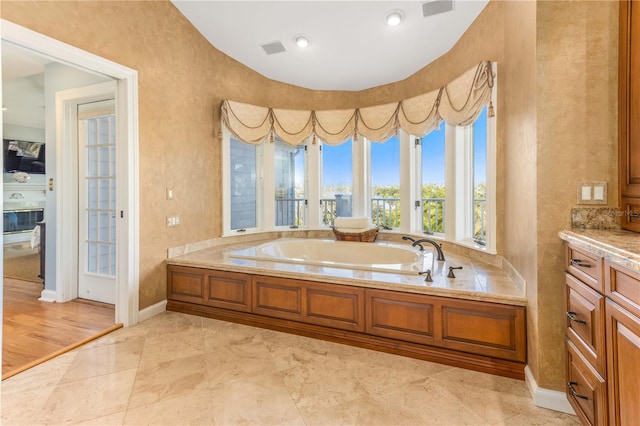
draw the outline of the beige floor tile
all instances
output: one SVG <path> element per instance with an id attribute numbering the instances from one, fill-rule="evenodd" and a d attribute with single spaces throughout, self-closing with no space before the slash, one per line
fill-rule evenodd
<path id="1" fill-rule="evenodd" d="M 202 355 L 205 353 L 204 332 L 200 329 L 188 329 L 182 332 L 176 332 L 168 334 L 159 334 L 146 337 L 140 362 L 142 367 L 151 364 L 155 364 L 180 358 L 185 358 L 197 355 Z"/>
<path id="2" fill-rule="evenodd" d="M 382 425 L 419 425 L 423 423 L 423 419 L 418 415 L 409 411 L 398 410 L 398 407 L 390 407 L 369 396 L 365 397 L 332 407 L 313 410 L 301 410 L 306 424 L 310 426 L 315 425 L 319 426 L 334 425 L 365 425 L 369 426 Z"/>
<path id="3" fill-rule="evenodd" d="M 91 377 L 93 377 L 120 371 L 134 369 L 138 367 L 144 343 L 144 338 L 138 338 L 108 345 L 104 345 L 93 347 L 81 348 L 77 355 L 60 382 L 63 383 Z"/>
<path id="4" fill-rule="evenodd" d="M 58 385 L 52 392 L 41 411 L 42 412 L 36 423 L 51 424 L 67 424 L 76 423 L 109 415 L 120 412 L 126 409 L 137 370 L 133 369 Z"/>
<path id="5" fill-rule="evenodd" d="M 132 389 L 128 408 L 134 408 L 154 403 L 169 398 L 206 391 L 209 387 L 205 355 L 196 355 L 191 357 L 187 357 L 141 366 L 138 370 L 134 385 Z"/>
<path id="6" fill-rule="evenodd" d="M 203 318 L 203 329 L 205 345 L 205 349 L 207 352 L 236 345 L 242 345 L 257 342 L 263 342 L 263 338 L 259 329 L 245 325 L 226 322 L 205 318 Z"/>
<path id="7" fill-rule="evenodd" d="M 141 323 L 137 326 L 146 332 L 148 336 L 153 336 L 169 334 L 202 329 L 202 317 L 172 312 L 166 312 L 155 316 Z"/>
<path id="8" fill-rule="evenodd" d="M 206 354 L 206 366 L 210 384 L 214 386 L 218 385 L 246 379 L 260 375 L 277 371 L 279 370 L 268 349 L 263 342 L 253 342 L 248 344 L 236 345 L 231 345 L 226 348 L 211 352 Z"/>
<path id="9" fill-rule="evenodd" d="M 142 425 L 146 424 L 155 425 L 213 425 L 215 421 L 213 414 L 212 396 L 209 391 L 205 389 L 172 398 L 167 398 L 155 403 L 144 405 L 127 411 L 122 424 L 127 425 Z"/>
<path id="10" fill-rule="evenodd" d="M 368 395 L 367 390 L 347 368 L 347 364 L 339 359 L 332 357 L 326 357 L 319 361 L 297 366 L 281 372 L 284 381 L 296 404 L 300 409 L 311 410 L 336 406 Z"/>
<path id="11" fill-rule="evenodd" d="M 123 411 L 105 416 L 100 417 L 77 423 L 77 425 L 96 426 L 109 426 L 122 425 L 125 417 L 126 411 Z"/>
<path id="12" fill-rule="evenodd" d="M 485 424 L 506 425 L 578 425 L 578 417 L 535 407 L 524 382 L 400 356 L 268 330 L 176 313 L 164 313 L 133 327 L 119 330 L 80 348 L 3 381 L 0 395 L 2 424 L 110 424 L 291 425 L 439 425 Z"/>
<path id="13" fill-rule="evenodd" d="M 395 392 L 384 394 L 377 394 L 373 396 L 382 406 L 407 416 L 416 416 L 422 419 L 420 424 L 429 425 L 479 425 L 484 423 L 481 418 L 468 408 L 437 381 L 431 378 L 418 382 L 410 383 L 401 387 Z"/>
<path id="14" fill-rule="evenodd" d="M 4 381 L 3 384 L 3 389 L 0 396 L 1 400 L 0 405 L 0 424 L 5 425 L 30 425 L 37 424 L 41 416 L 42 410 L 51 394 L 57 389 L 55 385 L 36 387 L 31 387 L 21 392 L 4 392 Z"/>
<path id="15" fill-rule="evenodd" d="M 77 350 L 66 353 L 5 380 L 1 382 L 3 396 L 17 392 L 21 393 L 29 390 L 43 388 L 58 384 L 79 352 Z"/>
<path id="16" fill-rule="evenodd" d="M 295 425 L 304 423 L 292 398 L 279 373 L 272 373 L 241 381 L 221 385 L 211 392 L 211 403 L 214 410 L 215 424 L 224 425 L 263 425 L 286 424 Z"/>

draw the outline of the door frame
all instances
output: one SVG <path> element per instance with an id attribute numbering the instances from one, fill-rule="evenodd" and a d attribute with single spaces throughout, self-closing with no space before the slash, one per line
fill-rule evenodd
<path id="1" fill-rule="evenodd" d="M 135 325 L 138 321 L 139 305 L 139 155 L 138 120 L 138 78 L 137 71 L 10 22 L 3 19 L 0 22 L 2 40 L 48 56 L 59 62 L 88 71 L 111 77 L 115 80 L 118 143 L 117 150 L 117 186 L 122 189 L 117 194 L 116 208 L 120 216 L 117 233 L 118 254 L 117 263 L 115 321 L 126 326 Z M 54 182 L 54 189 L 57 193 L 56 212 L 57 235 L 55 248 L 58 254 L 56 264 L 56 301 L 70 300 L 72 292 L 67 287 L 72 284 L 65 280 L 70 257 L 75 256 L 77 261 L 77 252 L 69 251 L 70 237 L 73 227 L 77 230 L 78 222 L 70 223 L 63 208 L 65 202 L 78 188 L 71 185 L 67 163 L 68 159 L 64 159 L 63 143 L 56 143 L 56 163 L 57 169 Z M 61 142 L 65 140 L 63 130 L 57 120 L 56 138 Z M 60 112 L 57 104 L 57 119 Z"/>
<path id="2" fill-rule="evenodd" d="M 116 93 L 117 85 L 115 81 L 106 82 L 57 92 L 56 97 L 57 180 L 58 192 L 56 218 L 57 229 L 62 231 L 58 233 L 57 244 L 58 256 L 56 268 L 56 301 L 61 302 L 69 301 L 78 297 L 79 273 L 79 255 L 80 251 L 79 236 L 79 177 L 78 168 L 79 164 L 78 131 L 78 105 L 102 100 L 108 97 L 112 97 L 117 100 Z M 123 182 L 118 178 L 119 150 L 121 146 L 118 139 L 116 145 L 116 187 Z M 116 194 L 116 211 L 120 210 L 119 206 L 119 190 Z M 119 133 L 118 126 L 118 112 L 116 109 L 116 132 Z M 118 252 L 116 261 L 117 269 L 120 256 Z M 120 241 L 116 235 L 116 245 Z M 116 272 L 116 284 L 119 277 Z"/>

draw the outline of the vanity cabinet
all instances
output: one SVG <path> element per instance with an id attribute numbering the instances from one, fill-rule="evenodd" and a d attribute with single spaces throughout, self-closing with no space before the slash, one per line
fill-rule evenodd
<path id="1" fill-rule="evenodd" d="M 640 232 L 640 2 L 636 1 L 622 0 L 620 4 L 619 39 L 618 107 L 619 125 L 619 180 L 620 208 L 627 213 L 622 216 L 622 228 L 630 230 Z"/>
<path id="2" fill-rule="evenodd" d="M 618 425 L 635 424 L 640 417 L 640 274 L 622 265 L 608 261 L 586 250 L 566 244 L 565 276 L 567 375 L 566 394 L 570 403 L 583 423 L 589 425 Z"/>

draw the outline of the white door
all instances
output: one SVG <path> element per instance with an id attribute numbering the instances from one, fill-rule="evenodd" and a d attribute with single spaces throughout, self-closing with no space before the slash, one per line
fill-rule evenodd
<path id="1" fill-rule="evenodd" d="M 106 303 L 115 304 L 116 298 L 116 222 L 116 123 L 114 105 L 114 99 L 78 105 L 78 215 L 79 221 L 78 240 L 78 297 Z"/>

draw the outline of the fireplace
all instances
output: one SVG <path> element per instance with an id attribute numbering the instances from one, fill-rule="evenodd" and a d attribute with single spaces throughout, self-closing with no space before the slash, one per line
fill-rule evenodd
<path id="1" fill-rule="evenodd" d="M 15 180 L 13 173 L 4 173 L 3 200 L 3 235 L 5 244 L 10 243 L 30 241 L 32 230 L 36 227 L 37 223 L 43 221 L 46 201 L 45 182 L 45 176 L 41 174 L 33 174 L 29 175 L 24 182 Z"/>

